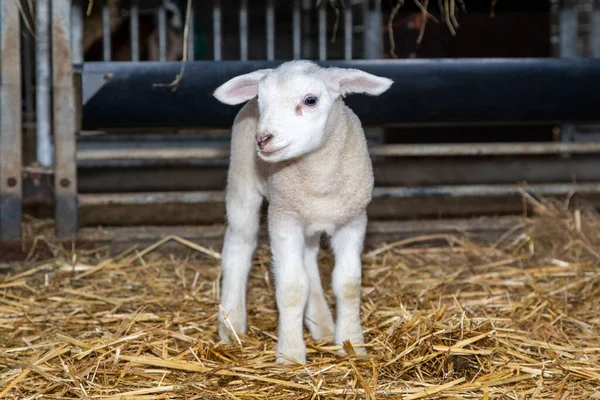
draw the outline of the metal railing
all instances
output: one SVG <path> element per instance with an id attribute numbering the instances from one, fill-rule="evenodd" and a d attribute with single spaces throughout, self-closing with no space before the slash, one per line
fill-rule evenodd
<path id="1" fill-rule="evenodd" d="M 220 201 L 223 192 L 92 194 L 78 194 L 77 162 L 132 161 L 228 159 L 228 147 L 209 147 L 200 142 L 197 147 L 183 148 L 77 148 L 80 90 L 74 78 L 88 65 L 84 43 L 86 20 L 85 3 L 81 0 L 35 0 L 35 74 L 20 70 L 21 60 L 20 45 L 22 25 L 17 1 L 1 0 L 0 5 L 0 44 L 1 50 L 0 75 L 0 240 L 18 240 L 21 233 L 22 170 L 21 135 L 21 72 L 29 97 L 33 91 L 33 75 L 35 75 L 36 148 L 35 159 L 43 171 L 53 174 L 56 229 L 60 237 L 71 238 L 77 233 L 77 212 L 80 205 L 142 204 L 178 201 L 183 202 Z M 193 0 L 189 16 L 166 0 L 155 1 L 156 7 L 150 9 L 146 0 L 132 0 L 120 17 L 128 25 L 129 63 L 145 63 L 143 47 L 149 38 L 141 34 L 145 16 L 152 15 L 156 36 L 157 62 L 165 65 L 169 58 L 169 34 L 181 35 L 184 21 L 189 18 L 186 61 L 263 60 L 270 61 L 293 58 L 305 58 L 323 61 L 334 60 L 378 59 L 383 57 L 381 0 L 347 0 L 343 8 L 334 11 L 327 0 L 302 0 L 283 1 L 267 0 L 263 10 L 248 0 L 200 2 Z M 371 155 L 379 157 L 429 157 L 598 154 L 600 150 L 599 144 L 563 143 L 539 143 L 395 145 L 388 144 L 372 146 Z M 478 185 L 429 188 L 376 188 L 375 197 L 406 198 L 428 196 L 463 196 L 513 195 L 519 192 L 517 185 Z M 108 1 L 95 1 L 100 8 L 101 57 L 97 60 L 114 65 L 114 52 L 119 43 L 113 39 L 111 6 Z M 573 29 L 578 20 L 567 3 L 560 18 L 559 43 L 564 56 L 578 46 L 573 39 Z M 592 57 L 600 57 L 600 0 L 593 0 L 594 7 L 590 13 L 589 38 Z M 600 193 L 598 185 L 591 183 L 582 186 L 558 183 L 554 185 L 538 185 L 533 188 L 549 195 L 577 190 L 587 193 Z M 86 75 L 83 104 L 111 78 L 110 74 Z M 201 36 L 198 32 L 206 35 L 206 52 L 199 55 L 194 50 Z M 336 42 L 330 41 L 335 29 Z"/>
<path id="2" fill-rule="evenodd" d="M 267 0 L 264 10 L 257 9 L 257 5 L 246 0 L 201 2 L 192 1 L 189 17 L 168 0 L 159 1 L 157 8 L 143 8 L 141 0 L 130 0 L 130 7 L 124 11 L 129 18 L 130 61 L 141 61 L 140 55 L 141 41 L 140 32 L 140 15 L 145 14 L 153 15 L 156 21 L 159 61 L 165 61 L 167 53 L 167 32 L 170 26 L 181 31 L 183 22 L 188 20 L 188 49 L 194 49 L 196 37 L 194 33 L 196 22 L 202 21 L 204 29 L 208 34 L 207 24 L 211 25 L 212 56 L 203 58 L 218 61 L 226 59 L 238 59 L 243 61 L 263 58 L 252 53 L 250 38 L 255 43 L 257 36 L 263 36 L 264 59 L 269 60 L 293 58 L 306 58 L 324 60 L 335 58 L 351 59 L 356 58 L 368 59 L 381 58 L 383 53 L 381 0 L 352 0 L 336 3 L 338 8 L 332 10 L 330 1 L 304 0 L 281 1 Z M 76 65 L 84 60 L 83 37 L 85 18 L 81 0 L 73 0 L 72 12 L 73 61 Z M 110 61 L 114 44 L 111 40 L 111 16 L 109 0 L 101 1 L 103 61 Z M 227 35 L 234 35 L 237 29 L 237 45 L 232 45 L 224 36 L 224 18 L 231 18 L 235 13 L 237 26 L 226 25 Z M 251 23 L 257 15 L 264 18 L 264 27 Z M 362 45 L 357 49 L 355 36 L 362 37 Z M 194 51 L 188 51 L 188 61 L 195 60 Z M 329 52 L 333 45 L 337 51 L 334 55 Z M 289 38 L 288 46 L 277 46 L 284 43 Z M 173 15 L 168 22 L 167 11 Z M 210 14 L 210 22 L 205 16 Z M 196 12 L 199 7 L 201 16 Z"/>

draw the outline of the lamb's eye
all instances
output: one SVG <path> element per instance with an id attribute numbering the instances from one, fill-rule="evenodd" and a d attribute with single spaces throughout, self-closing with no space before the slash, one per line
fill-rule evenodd
<path id="1" fill-rule="evenodd" d="M 313 107 L 316 105 L 318 100 L 317 97 L 316 97 L 312 95 L 307 95 L 304 99 L 304 104 L 309 107 Z"/>

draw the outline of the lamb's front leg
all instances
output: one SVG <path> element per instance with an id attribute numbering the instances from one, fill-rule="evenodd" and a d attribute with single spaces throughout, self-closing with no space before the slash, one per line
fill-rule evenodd
<path id="1" fill-rule="evenodd" d="M 335 329 L 335 341 L 336 345 L 342 345 L 345 340 L 349 340 L 353 344 L 363 344 L 364 340 L 360 317 L 361 269 L 361 261 L 360 256 L 362 251 L 367 219 L 366 214 L 352 221 L 335 232 L 331 241 L 335 257 L 335 265 L 332 277 L 333 290 L 336 296 L 337 310 Z M 355 348 L 356 354 L 366 354 L 366 350 L 362 347 Z"/>
<path id="2" fill-rule="evenodd" d="M 309 284 L 308 277 L 303 265 L 304 235 L 301 224 L 294 218 L 285 214 L 274 214 L 269 212 L 269 228 L 271 247 L 273 258 L 276 288 L 276 297 L 279 314 L 278 338 L 276 362 L 290 363 L 295 360 L 301 363 L 306 363 L 306 348 L 303 337 L 303 315 L 309 292 Z"/>

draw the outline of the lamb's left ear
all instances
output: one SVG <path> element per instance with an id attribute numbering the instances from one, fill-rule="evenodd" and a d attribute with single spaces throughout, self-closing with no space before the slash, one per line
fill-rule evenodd
<path id="1" fill-rule="evenodd" d="M 213 94 L 220 102 L 230 105 L 236 105 L 247 101 L 257 96 L 258 90 L 258 82 L 272 70 L 270 69 L 263 69 L 235 77 L 226 82 L 217 88 Z"/>
<path id="2" fill-rule="evenodd" d="M 327 76 L 327 82 L 332 89 L 338 92 L 343 96 L 352 93 L 362 93 L 375 96 L 380 95 L 389 89 L 393 82 L 391 79 L 380 77 L 357 69 L 333 68 L 323 69 Z"/>

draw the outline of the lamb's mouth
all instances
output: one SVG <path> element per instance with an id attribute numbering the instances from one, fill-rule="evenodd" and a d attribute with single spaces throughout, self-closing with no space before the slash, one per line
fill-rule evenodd
<path id="1" fill-rule="evenodd" d="M 259 150 L 260 155 L 267 157 L 271 156 L 279 152 L 287 147 L 288 146 L 284 146 L 273 150 L 267 151 Z"/>

